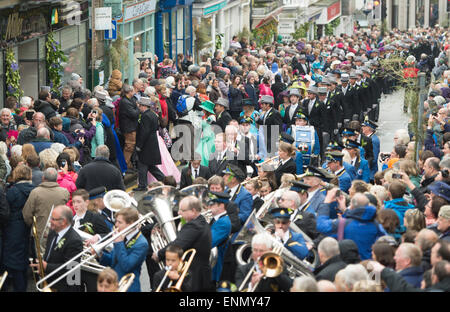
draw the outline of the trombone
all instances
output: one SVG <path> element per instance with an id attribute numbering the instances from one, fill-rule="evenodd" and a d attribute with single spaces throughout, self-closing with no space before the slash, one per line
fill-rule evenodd
<path id="1" fill-rule="evenodd" d="M 35 271 L 31 272 L 33 273 L 33 277 L 36 283 L 35 273 L 36 274 L 38 274 L 41 279 L 45 279 L 45 275 L 44 271 L 43 260 L 41 252 L 39 234 L 38 236 L 37 229 L 37 221 L 36 216 L 33 216 L 32 233 L 34 237 L 35 247 L 36 251 L 36 255 L 38 262 L 39 267 L 38 268 L 37 272 Z M 47 282 L 42 283 L 46 289 L 46 291 L 51 291 L 49 286 L 47 289 Z M 32 262 L 32 259 L 30 259 L 30 262 Z"/>
<path id="2" fill-rule="evenodd" d="M 261 278 L 273 278 L 278 276 L 282 273 L 284 264 L 284 260 L 281 256 L 282 250 L 282 245 L 278 244 L 272 251 L 265 252 L 257 261 L 257 262 L 248 273 L 241 284 L 238 290 L 240 293 L 244 288 L 251 278 L 251 277 L 256 271 L 258 263 L 262 263 L 262 272 L 264 276 Z M 258 286 L 261 279 L 249 289 L 247 289 L 247 292 L 254 292 Z"/>
<path id="3" fill-rule="evenodd" d="M 192 248 L 184 252 L 184 253 L 181 259 L 181 269 L 178 271 L 181 272 L 181 275 L 177 282 L 175 286 L 170 286 L 172 285 L 172 281 L 169 282 L 168 288 L 165 289 L 164 292 L 182 292 L 181 287 L 183 283 L 187 273 L 191 265 L 196 253 L 196 249 Z M 162 280 L 156 290 L 156 292 L 160 292 L 163 285 L 168 276 L 168 275 L 171 270 L 171 266 L 169 266 L 165 273 L 165 274 Z M 185 260 L 188 254 L 189 258 L 186 262 Z"/>
<path id="4" fill-rule="evenodd" d="M 99 254 L 109 245 L 114 242 L 117 238 L 121 236 L 125 236 L 136 229 L 137 227 L 141 225 L 154 215 L 153 212 L 149 212 L 133 223 L 128 226 L 120 232 L 111 232 L 101 240 L 95 244 L 79 253 L 46 276 L 42 278 L 36 283 L 36 287 L 38 291 L 46 291 L 54 285 L 71 274 L 76 270 L 80 269 L 80 267 L 85 266 L 87 262 L 90 262 Z M 62 270 L 66 268 L 68 264 L 78 261 L 80 262 L 64 273 L 47 285 L 47 280 L 51 277 L 55 275 Z M 95 251 L 92 255 L 91 250 Z"/>

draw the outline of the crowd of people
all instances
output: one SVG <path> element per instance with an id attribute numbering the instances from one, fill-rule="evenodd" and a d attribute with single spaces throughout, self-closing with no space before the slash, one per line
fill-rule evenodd
<path id="1" fill-rule="evenodd" d="M 450 291 L 450 131 L 448 103 L 450 99 L 448 56 L 450 37 L 443 28 L 416 29 L 408 32 L 393 31 L 384 35 L 374 27 L 350 35 L 328 36 L 310 42 L 303 40 L 257 47 L 255 42 L 235 37 L 230 48 L 194 63 L 191 57 L 179 55 L 175 61 L 166 56 L 161 62 L 156 57 L 142 61 L 139 74 L 131 83 L 123 81 L 121 72 L 115 69 L 104 86 L 87 89 L 82 77 L 75 72 L 57 94 L 42 86 L 37 99 L 8 97 L 0 115 L 0 171 L 1 271 L 8 274 L 2 291 L 26 291 L 31 267 L 43 276 L 59 268 L 90 245 L 94 246 L 112 231 L 119 233 L 140 219 L 136 208 L 123 205 L 117 209 L 105 206 L 104 196 L 114 190 L 126 191 L 124 178 L 137 176 L 134 192 L 144 192 L 163 186 L 180 190 L 193 185 L 205 185 L 209 191 L 205 202 L 194 196 L 186 196 L 175 206 L 183 224 L 175 240 L 157 251 L 153 246 L 154 222 L 117 236 L 109 250 L 90 250 L 105 268 L 98 276 L 83 271 L 81 285 L 73 285 L 62 279 L 51 288 L 58 291 L 118 291 L 120 279 L 131 272 L 135 276 L 127 291 L 141 291 L 141 268 L 145 261 L 152 291 L 173 287 L 182 278 L 182 291 L 421 291 Z M 384 66 L 388 60 L 398 60 L 405 79 L 413 79 L 422 71 L 430 80 L 428 97 L 424 104 L 424 140 L 416 156 L 415 141 L 418 137 L 411 122 L 407 129 L 398 129 L 393 138 L 394 147 L 390 154 L 381 153 L 377 131 L 381 99 L 404 85 L 405 81 Z M 307 270 L 302 274 L 292 274 L 285 264 L 277 275 L 268 274 L 265 259 L 281 247 L 291 254 L 290 260 Z M 269 231 L 257 232 L 250 221 L 261 208 L 270 219 Z M 242 233 L 252 233 L 246 263 L 237 260 Z M 191 249 L 196 250 L 188 274 L 181 274 L 184 253 Z M 373 280 L 371 272 L 379 273 L 381 280 Z M 217 253 L 213 262 L 211 255 L 216 247 Z"/>

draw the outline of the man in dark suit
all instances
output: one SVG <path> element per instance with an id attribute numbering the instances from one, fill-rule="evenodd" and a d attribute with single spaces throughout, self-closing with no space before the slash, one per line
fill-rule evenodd
<path id="1" fill-rule="evenodd" d="M 305 55 L 300 55 L 298 64 L 296 65 L 296 69 L 298 69 L 299 75 L 309 75 L 310 71 L 310 66 L 307 62 L 306 57 Z"/>
<path id="2" fill-rule="evenodd" d="M 218 175 L 223 176 L 222 172 L 226 167 L 232 160 L 227 152 L 227 148 L 226 144 L 225 133 L 218 133 L 215 138 L 215 151 L 212 155 L 208 165 L 211 175 Z"/>
<path id="3" fill-rule="evenodd" d="M 257 292 L 268 292 L 289 291 L 292 285 L 292 281 L 288 275 L 285 268 L 279 276 L 272 278 L 264 278 L 261 268 L 261 263 L 257 260 L 265 253 L 271 251 L 273 244 L 273 240 L 268 233 L 259 233 L 253 236 L 251 246 L 252 244 L 252 250 L 251 261 L 247 264 L 238 266 L 235 276 L 235 283 L 239 290 L 248 289 Z M 255 271 L 254 272 L 249 279 L 245 280 L 251 269 Z"/>
<path id="4" fill-rule="evenodd" d="M 181 174 L 180 185 L 180 189 L 182 189 L 188 186 L 192 185 L 193 181 L 194 180 L 199 177 L 205 178 L 207 180 L 211 177 L 211 173 L 209 167 L 204 166 L 200 165 L 201 161 L 199 160 L 192 160 L 186 167 L 182 169 Z"/>
<path id="5" fill-rule="evenodd" d="M 230 114 L 227 110 L 229 109 L 229 102 L 226 98 L 220 97 L 215 104 L 214 110 L 216 114 L 216 121 L 212 123 L 218 125 L 222 128 L 223 133 L 224 132 L 226 127 L 232 119 L 231 115 Z"/>
<path id="6" fill-rule="evenodd" d="M 280 133 L 283 121 L 281 116 L 279 112 L 273 108 L 274 100 L 272 96 L 265 95 L 261 97 L 260 101 L 262 112 L 262 114 L 256 119 L 256 123 L 261 126 L 264 134 L 265 143 L 267 148 L 266 149 L 269 157 L 273 155 L 277 152 L 275 147 Z M 273 130 L 275 135 L 271 135 Z M 261 131 L 261 128 L 258 130 Z"/>
<path id="7" fill-rule="evenodd" d="M 343 119 L 344 125 L 351 120 L 352 120 L 353 112 L 353 108 L 356 104 L 354 103 L 355 99 L 355 93 L 351 92 L 351 88 L 349 82 L 349 75 L 343 73 L 341 76 L 341 84 L 342 82 L 341 88 L 342 96 L 341 101 L 342 99 Z"/>
<path id="8" fill-rule="evenodd" d="M 146 191 L 148 182 L 147 177 L 147 173 L 150 172 L 158 181 L 162 181 L 164 178 L 164 174 L 156 167 L 161 164 L 161 157 L 157 135 L 157 131 L 159 126 L 158 116 L 149 108 L 154 104 L 150 98 L 141 97 L 138 102 L 138 106 L 141 113 L 137 129 L 136 140 L 136 149 L 138 157 L 138 177 L 139 183 L 138 187 L 133 190 L 136 191 Z"/>
<path id="9" fill-rule="evenodd" d="M 212 280 L 212 272 L 209 260 L 212 246 L 212 239 L 210 227 L 203 215 L 201 215 L 202 205 L 199 199 L 193 196 L 187 196 L 180 201 L 178 213 L 187 221 L 179 232 L 176 239 L 168 245 L 175 245 L 180 246 L 183 250 L 187 250 L 193 248 L 197 251 L 190 268 L 192 275 L 192 291 L 211 291 L 215 289 Z M 164 259 L 165 255 L 165 247 L 152 255 L 153 260 L 157 262 Z"/>
<path id="10" fill-rule="evenodd" d="M 317 98 L 318 94 L 318 88 L 314 86 L 308 87 L 307 94 L 308 98 L 303 101 L 303 111 L 309 121 L 310 125 L 314 126 L 317 132 L 319 140 L 320 146 L 321 156 L 323 156 L 323 131 L 324 109 L 324 103 Z"/>
<path id="11" fill-rule="evenodd" d="M 71 226 L 72 220 L 72 211 L 69 207 L 62 205 L 55 207 L 52 212 L 50 220 L 50 231 L 47 240 L 46 249 L 43 258 L 43 268 L 45 272 L 46 276 L 63 265 L 78 254 L 83 250 L 83 243 L 81 238 Z M 80 285 L 76 285 L 76 278 L 71 280 L 74 276 L 69 275 L 51 287 L 60 292 L 67 292 L 80 291 L 81 289 Z M 50 283 L 67 270 L 63 269 L 53 278 L 51 278 L 47 281 Z M 72 286 L 68 283 L 72 281 Z M 36 264 L 30 265 L 36 267 Z"/>
<path id="12" fill-rule="evenodd" d="M 301 113 L 302 111 L 302 107 L 300 103 L 299 102 L 301 99 L 301 95 L 298 88 L 294 88 L 289 91 L 289 96 L 290 104 L 284 109 L 286 110 L 285 114 L 283 118 L 283 123 L 286 124 L 287 128 L 289 128 L 293 123 L 294 125 L 294 118 L 300 110 Z"/>

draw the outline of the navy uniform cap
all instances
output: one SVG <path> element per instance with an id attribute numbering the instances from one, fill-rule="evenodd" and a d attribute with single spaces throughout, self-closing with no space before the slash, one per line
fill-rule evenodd
<path id="1" fill-rule="evenodd" d="M 356 134 L 354 129 L 346 128 L 345 128 L 343 132 L 342 131 L 342 135 L 345 137 L 346 136 L 355 136 Z"/>
<path id="2" fill-rule="evenodd" d="M 216 202 L 219 203 L 223 203 L 227 204 L 229 202 L 230 196 L 228 193 L 223 192 L 219 192 L 209 191 L 208 194 L 208 205 L 209 205 Z"/>
<path id="3" fill-rule="evenodd" d="M 284 218 L 288 219 L 290 218 L 290 214 L 288 208 L 276 207 L 278 208 L 273 208 L 269 211 L 273 218 Z"/>
<path id="4" fill-rule="evenodd" d="M 345 143 L 345 147 L 348 148 L 358 148 L 362 145 L 356 141 L 352 140 L 346 140 Z"/>
<path id="5" fill-rule="evenodd" d="M 296 115 L 293 116 L 294 121 L 296 119 L 303 119 L 307 121 L 308 121 L 308 119 L 306 115 L 300 111 L 298 111 Z"/>
<path id="6" fill-rule="evenodd" d="M 310 166 L 308 164 L 307 169 L 304 175 L 305 177 L 310 176 L 318 177 L 319 178 L 326 182 L 332 181 L 330 180 L 334 178 L 334 175 L 325 170 L 326 169 Z"/>
<path id="7" fill-rule="evenodd" d="M 226 168 L 226 169 L 221 172 L 224 174 L 229 174 L 235 176 L 238 180 L 242 181 L 245 180 L 245 176 L 246 177 L 244 173 L 238 166 L 231 164 L 229 164 Z"/>
<path id="8" fill-rule="evenodd" d="M 342 161 L 342 159 L 344 155 L 342 152 L 334 151 L 327 153 L 326 156 L 327 161 L 331 162 L 338 161 Z"/>
<path id="9" fill-rule="evenodd" d="M 247 116 L 243 116 L 239 121 L 239 124 L 247 123 L 251 124 L 253 123 L 253 119 L 251 117 Z"/>
<path id="10" fill-rule="evenodd" d="M 295 140 L 292 136 L 285 132 L 281 132 L 280 137 L 281 135 L 281 141 L 291 144 L 295 142 Z"/>
<path id="11" fill-rule="evenodd" d="M 102 198 L 106 193 L 107 191 L 106 187 L 102 186 L 103 187 L 98 187 L 93 189 L 90 191 L 89 192 L 89 198 L 90 200 L 98 198 Z"/>
<path id="12" fill-rule="evenodd" d="M 443 198 L 448 201 L 450 201 L 450 185 L 447 184 L 447 183 L 440 181 L 436 181 L 434 182 L 428 186 L 428 190 L 438 196 Z"/>
<path id="13" fill-rule="evenodd" d="M 298 192 L 307 191 L 310 187 L 310 186 L 306 184 L 299 181 L 291 181 L 292 185 L 290 189 L 292 191 Z"/>
<path id="14" fill-rule="evenodd" d="M 362 124 L 362 126 L 367 126 L 373 129 L 375 129 L 379 126 L 376 123 L 370 120 L 365 120 Z"/>
<path id="15" fill-rule="evenodd" d="M 336 150 L 341 151 L 346 147 L 340 142 L 336 141 L 334 142 L 330 142 L 327 147 L 326 150 L 329 151 Z"/>

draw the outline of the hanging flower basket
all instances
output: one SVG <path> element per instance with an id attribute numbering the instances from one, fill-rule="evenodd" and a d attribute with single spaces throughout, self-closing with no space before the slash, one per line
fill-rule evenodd
<path id="1" fill-rule="evenodd" d="M 59 88 L 61 85 L 61 77 L 64 71 L 62 64 L 63 62 L 67 62 L 67 58 L 64 54 L 59 43 L 55 41 L 54 37 L 53 32 L 48 34 L 46 44 L 46 60 L 48 76 L 48 79 L 50 82 L 51 91 L 59 95 Z"/>
<path id="2" fill-rule="evenodd" d="M 5 62 L 6 68 L 6 92 L 7 96 L 14 96 L 18 101 L 23 94 L 23 92 L 20 87 L 20 76 L 19 67 L 15 59 L 14 53 L 11 48 L 8 48 L 6 52 L 6 64 Z"/>

